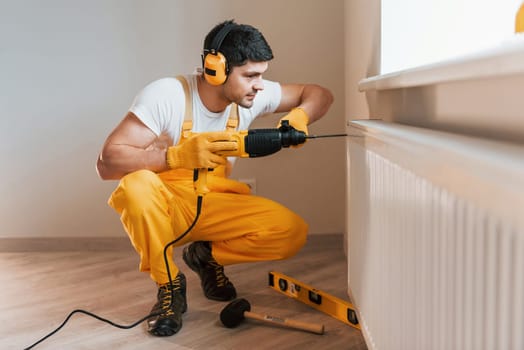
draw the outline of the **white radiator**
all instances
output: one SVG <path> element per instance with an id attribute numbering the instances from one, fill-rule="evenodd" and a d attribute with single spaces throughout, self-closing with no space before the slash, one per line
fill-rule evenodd
<path id="1" fill-rule="evenodd" d="M 364 335 L 370 349 L 389 350 L 405 350 L 456 349 L 461 350 L 524 349 L 524 147 L 372 120 L 350 122 L 349 131 L 349 214 L 348 219 L 349 291 L 358 310 Z"/>

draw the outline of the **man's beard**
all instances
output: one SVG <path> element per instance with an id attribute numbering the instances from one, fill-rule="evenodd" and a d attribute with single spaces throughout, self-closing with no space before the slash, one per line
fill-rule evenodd
<path id="1" fill-rule="evenodd" d="M 236 102 L 238 105 L 244 108 L 250 108 L 253 106 L 254 100 L 256 96 L 256 91 L 254 94 L 250 95 L 246 95 L 238 102 Z"/>
<path id="2" fill-rule="evenodd" d="M 225 96 L 230 102 L 235 103 L 240 106 L 248 109 L 252 107 L 256 96 L 257 92 L 253 92 L 253 91 L 247 94 L 240 96 L 235 96 L 224 91 Z"/>
<path id="3" fill-rule="evenodd" d="M 237 102 L 238 105 L 244 108 L 250 109 L 253 105 L 254 100 L 253 102 L 253 100 L 243 102 L 244 100 L 242 99 L 241 101 Z"/>

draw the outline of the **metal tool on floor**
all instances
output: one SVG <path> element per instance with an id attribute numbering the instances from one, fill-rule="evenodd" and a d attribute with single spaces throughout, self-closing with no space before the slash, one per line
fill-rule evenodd
<path id="1" fill-rule="evenodd" d="M 279 292 L 283 294 L 296 299 L 339 320 L 357 329 L 361 329 L 354 306 L 349 302 L 343 300 L 308 285 L 279 272 L 271 271 L 269 274 L 269 286 Z"/>

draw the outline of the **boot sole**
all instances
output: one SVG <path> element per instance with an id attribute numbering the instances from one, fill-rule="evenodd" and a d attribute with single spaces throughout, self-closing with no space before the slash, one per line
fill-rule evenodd
<path id="1" fill-rule="evenodd" d="M 159 337 L 164 337 L 171 336 L 179 332 L 182 327 L 182 323 L 181 325 L 175 328 L 172 328 L 166 325 L 159 325 L 159 326 L 148 329 L 148 332 L 153 335 Z"/>

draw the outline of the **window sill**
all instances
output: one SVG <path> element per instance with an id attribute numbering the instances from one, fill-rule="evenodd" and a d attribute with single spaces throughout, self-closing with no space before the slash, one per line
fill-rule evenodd
<path id="1" fill-rule="evenodd" d="M 499 77 L 524 73 L 524 34 L 519 34 L 495 47 L 491 49 L 477 52 L 469 55 L 437 63 L 414 68 L 392 73 L 365 78 L 359 82 L 358 86 L 359 90 L 363 92 L 368 91 L 397 89 L 436 84 L 454 81 Z"/>

